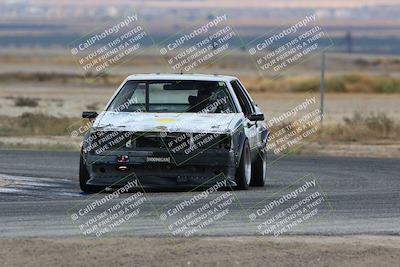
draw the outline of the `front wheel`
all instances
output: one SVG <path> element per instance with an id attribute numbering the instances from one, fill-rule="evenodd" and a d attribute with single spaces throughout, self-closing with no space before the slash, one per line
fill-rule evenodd
<path id="1" fill-rule="evenodd" d="M 89 173 L 87 170 L 85 162 L 81 153 L 80 157 L 79 176 L 80 187 L 83 192 L 90 193 L 96 193 L 102 190 L 102 188 L 96 186 L 90 185 L 87 184 L 87 182 L 90 178 Z"/>
<path id="2" fill-rule="evenodd" d="M 257 157 L 254 163 L 253 168 L 251 183 L 252 186 L 265 186 L 267 177 L 267 154 L 264 150 L 259 150 L 258 153 Z"/>
<path id="3" fill-rule="evenodd" d="M 249 140 L 246 140 L 243 146 L 243 150 L 241 156 L 240 163 L 236 171 L 236 182 L 238 186 L 239 189 L 246 190 L 250 187 L 249 186 L 251 178 L 251 170 L 252 172 L 251 165 L 251 158 L 250 147 L 248 141 Z"/>

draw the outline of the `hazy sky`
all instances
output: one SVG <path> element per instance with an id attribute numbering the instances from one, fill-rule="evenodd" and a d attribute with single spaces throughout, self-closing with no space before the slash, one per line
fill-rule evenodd
<path id="1" fill-rule="evenodd" d="M 37 4 L 62 5 L 83 5 L 87 6 L 102 5 L 107 5 L 130 4 L 143 6 L 166 7 L 212 7 L 214 6 L 235 7 L 239 8 L 244 7 L 344 7 L 355 7 L 377 5 L 400 5 L 400 0 L 317 0 L 245 0 L 247 1 L 239 0 L 218 0 L 220 1 L 210 0 L 189 1 L 187 0 L 112 0 L 114 1 L 106 0 L 81 0 L 77 1 L 71 0 L 60 0 L 56 1 L 52 0 L 0 0 L 0 3 L 28 3 L 32 5 Z"/>

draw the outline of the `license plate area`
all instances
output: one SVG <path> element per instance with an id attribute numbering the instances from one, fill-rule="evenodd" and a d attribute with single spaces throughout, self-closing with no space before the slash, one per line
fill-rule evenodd
<path id="1" fill-rule="evenodd" d="M 179 175 L 178 177 L 177 175 L 177 183 L 187 183 L 189 180 L 187 176 L 183 175 Z"/>
<path id="2" fill-rule="evenodd" d="M 169 163 L 171 162 L 171 158 L 169 157 L 150 156 L 149 156 L 147 157 L 146 158 L 146 162 L 151 163 Z"/>

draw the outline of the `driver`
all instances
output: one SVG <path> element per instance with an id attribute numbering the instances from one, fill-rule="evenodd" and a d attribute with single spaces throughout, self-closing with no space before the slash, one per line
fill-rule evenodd
<path id="1" fill-rule="evenodd" d="M 214 89 L 212 85 L 204 85 L 203 87 L 198 89 L 198 96 L 197 94 L 196 100 L 194 104 L 191 108 L 190 111 L 195 112 L 199 112 L 205 109 L 209 106 L 211 102 L 210 100 L 213 90 Z M 205 112 L 207 112 L 206 109 Z"/>

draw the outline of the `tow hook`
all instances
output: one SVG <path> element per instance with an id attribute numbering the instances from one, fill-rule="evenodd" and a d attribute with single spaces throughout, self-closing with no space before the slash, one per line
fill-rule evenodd
<path id="1" fill-rule="evenodd" d="M 118 155 L 117 162 L 120 164 L 117 166 L 117 170 L 121 171 L 125 171 L 128 170 L 128 166 L 126 165 L 129 161 L 129 156 L 125 155 L 120 155 L 119 157 Z"/>

